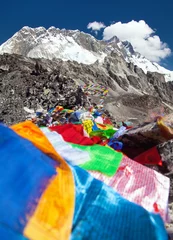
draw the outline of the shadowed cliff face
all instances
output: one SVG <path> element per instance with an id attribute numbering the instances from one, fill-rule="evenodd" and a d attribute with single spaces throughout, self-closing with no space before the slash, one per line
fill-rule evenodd
<path id="1" fill-rule="evenodd" d="M 74 61 L 72 62 L 68 61 L 64 62 L 60 60 L 33 59 L 12 54 L 12 55 L 5 54 L 0 56 L 0 120 L 8 124 L 12 124 L 26 119 L 27 113 L 24 109 L 24 107 L 35 110 L 41 107 L 48 109 L 58 104 L 63 105 L 68 107 L 72 107 L 78 104 L 84 104 L 87 100 L 85 95 L 79 91 L 78 85 L 82 85 L 90 83 L 102 84 L 109 89 L 109 93 L 106 98 L 104 103 L 106 108 L 114 117 L 117 121 L 122 120 L 126 120 L 130 118 L 137 118 L 138 122 L 144 121 L 152 110 L 164 106 L 165 111 L 170 111 L 173 100 L 173 93 L 172 95 L 173 86 L 172 82 L 165 82 L 164 77 L 158 73 L 148 73 L 147 75 L 139 68 L 130 63 L 126 63 L 122 57 L 113 52 L 111 57 L 106 57 L 103 63 L 95 63 L 91 65 L 80 64 Z M 90 97 L 97 103 L 99 98 Z"/>

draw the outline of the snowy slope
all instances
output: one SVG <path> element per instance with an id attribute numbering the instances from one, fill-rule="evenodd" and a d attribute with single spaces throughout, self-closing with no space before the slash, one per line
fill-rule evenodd
<path id="1" fill-rule="evenodd" d="M 11 54 L 12 53 L 23 55 L 34 58 L 46 58 L 48 59 L 59 58 L 63 60 L 72 60 L 76 61 L 80 63 L 91 64 L 98 60 L 101 62 L 104 60 L 105 54 L 100 52 L 98 53 L 89 51 L 82 46 L 77 43 L 74 38 L 76 34 L 76 31 L 71 31 L 72 34 L 69 33 L 70 36 L 66 35 L 65 29 L 61 31 L 53 27 L 52 27 L 47 30 L 43 27 L 35 28 L 35 29 L 28 27 L 23 27 L 20 31 L 16 33 L 13 37 L 0 46 L 0 54 L 7 53 Z"/>
<path id="2" fill-rule="evenodd" d="M 136 65 L 140 68 L 146 73 L 149 71 L 150 72 L 157 72 L 162 74 L 165 76 L 165 80 L 168 81 L 173 81 L 173 71 L 168 70 L 158 64 L 154 62 L 152 62 L 144 57 L 139 53 L 135 52 L 132 46 L 129 42 L 125 41 L 127 42 L 120 42 L 118 45 L 120 49 L 121 49 L 125 48 L 125 52 L 126 54 L 124 57 L 127 62 L 131 62 L 135 65 Z"/>
<path id="3" fill-rule="evenodd" d="M 153 72 L 157 72 L 163 74 L 165 76 L 165 80 L 168 81 L 173 81 L 173 71 L 170 71 L 166 69 L 158 64 L 154 62 L 152 62 L 145 58 L 140 57 L 140 58 L 133 56 L 126 60 L 133 63 L 142 69 L 143 69 L 143 70 L 146 74 L 148 71 Z"/>
<path id="4" fill-rule="evenodd" d="M 51 27 L 47 30 L 43 27 L 33 28 L 27 27 L 23 27 L 20 31 L 15 34 L 8 40 L 0 46 L 0 54 L 7 53 L 11 54 L 13 53 L 33 58 L 45 58 L 50 59 L 59 58 L 65 61 L 69 60 L 73 61 L 77 61 L 79 63 L 92 64 L 98 60 L 101 64 L 104 60 L 105 56 L 109 55 L 113 51 L 124 58 L 127 62 L 131 62 L 141 68 L 142 68 L 145 73 L 148 71 L 153 72 L 158 72 L 165 75 L 165 81 L 173 81 L 173 71 L 168 70 L 156 63 L 150 61 L 144 57 L 139 53 L 135 52 L 132 45 L 128 41 L 121 42 L 116 36 L 109 40 L 105 42 L 97 40 L 92 36 L 76 30 L 75 31 L 55 28 L 56 27 Z"/>

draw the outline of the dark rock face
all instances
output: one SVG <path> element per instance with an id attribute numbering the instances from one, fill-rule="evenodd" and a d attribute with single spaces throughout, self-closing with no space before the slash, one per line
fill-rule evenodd
<path id="1" fill-rule="evenodd" d="M 129 75 L 128 77 L 127 75 L 128 82 L 129 80 L 130 85 L 138 89 L 142 89 L 142 87 L 140 83 L 140 79 L 136 77 L 132 76 L 134 75 Z"/>
<path id="2" fill-rule="evenodd" d="M 144 115 L 147 115 L 148 110 L 161 106 L 163 101 L 170 105 L 173 100 L 173 96 L 172 92 L 173 86 L 170 82 L 166 83 L 162 75 L 149 72 L 146 76 L 143 71 L 139 69 L 132 64 L 127 64 L 122 57 L 117 55 L 113 57 L 107 57 L 103 64 L 96 63 L 91 65 L 86 65 L 68 61 L 56 60 L 52 61 L 44 59 L 32 59 L 16 55 L 11 55 L 5 54 L 0 56 L 0 120 L 9 125 L 26 119 L 26 114 L 24 107 L 35 110 L 41 107 L 47 110 L 59 104 L 65 107 L 72 107 L 76 105 L 83 105 L 88 100 L 79 86 L 85 84 L 94 83 L 103 85 L 110 90 L 105 102 L 105 106 L 115 117 L 124 120 L 132 116 L 139 118 L 140 121 L 144 120 Z"/>

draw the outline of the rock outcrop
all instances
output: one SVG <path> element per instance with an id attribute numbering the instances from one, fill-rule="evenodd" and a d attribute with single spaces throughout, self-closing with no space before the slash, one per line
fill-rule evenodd
<path id="1" fill-rule="evenodd" d="M 140 69 L 132 64 L 129 64 L 116 54 L 114 56 L 106 57 L 102 64 L 97 62 L 90 65 L 80 64 L 76 62 L 57 60 L 33 59 L 12 54 L 0 55 L 0 119 L 9 125 L 26 119 L 27 113 L 24 109 L 24 107 L 35 110 L 41 107 L 48 109 L 58 104 L 71 107 L 77 104 L 84 104 L 86 100 L 86 96 L 79 90 L 79 86 L 90 83 L 94 83 L 103 85 L 110 91 L 104 102 L 105 108 L 114 116 L 116 120 L 126 120 L 135 117 L 138 122 L 145 120 L 148 116 L 149 111 L 164 106 L 165 110 L 169 112 L 173 98 L 172 90 L 173 86 L 172 82 L 166 82 L 161 74 L 155 73 L 148 73 L 147 75 Z M 99 98 L 90 97 L 97 103 Z"/>

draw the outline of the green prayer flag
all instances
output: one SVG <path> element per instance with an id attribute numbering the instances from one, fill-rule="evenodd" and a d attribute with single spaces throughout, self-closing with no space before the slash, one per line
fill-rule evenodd
<path id="1" fill-rule="evenodd" d="M 118 152 L 108 147 L 95 144 L 96 145 L 88 146 L 84 146 L 75 144 L 71 144 L 74 148 L 78 148 L 89 153 L 91 159 L 83 164 L 80 164 L 79 166 L 86 170 L 98 171 L 106 175 L 111 177 L 112 176 L 115 174 L 118 168 L 123 157 L 123 154 L 120 152 Z"/>
<path id="2" fill-rule="evenodd" d="M 109 129 L 105 130 L 97 130 L 93 131 L 90 133 L 90 137 L 97 136 L 102 137 L 106 137 L 104 138 L 110 139 L 112 136 L 113 138 L 113 136 L 116 131 L 117 130 L 112 129 Z"/>

